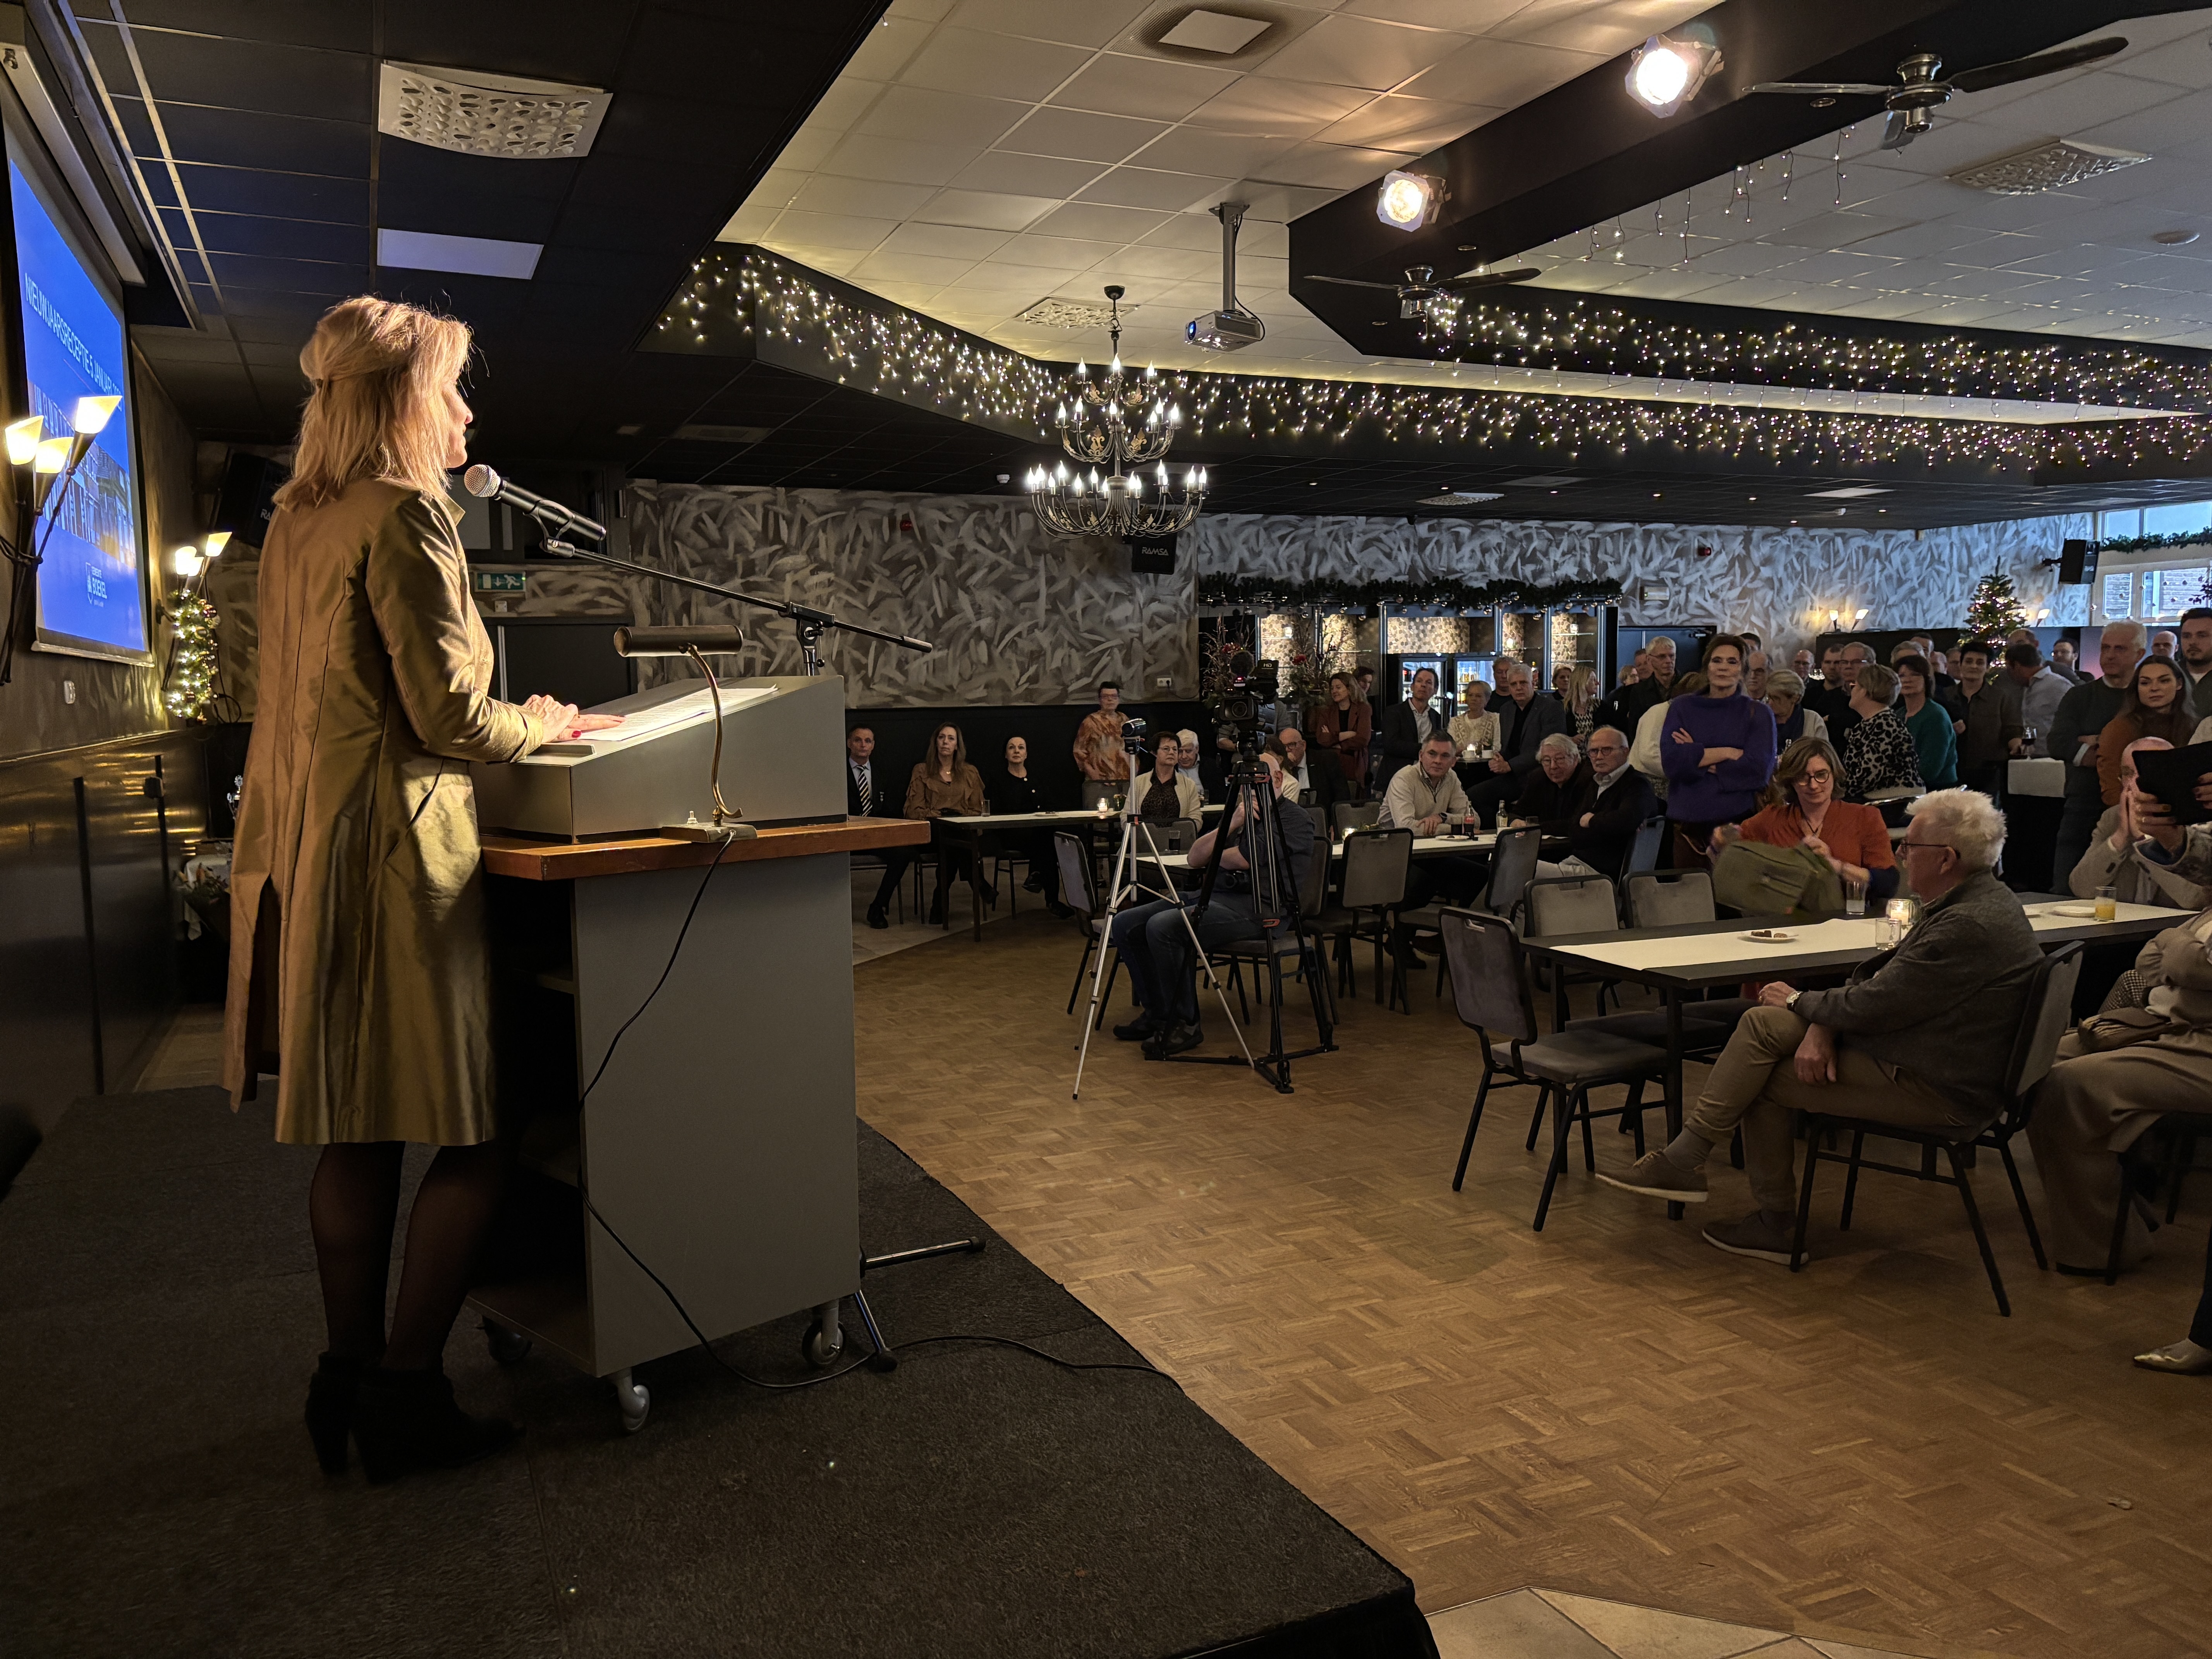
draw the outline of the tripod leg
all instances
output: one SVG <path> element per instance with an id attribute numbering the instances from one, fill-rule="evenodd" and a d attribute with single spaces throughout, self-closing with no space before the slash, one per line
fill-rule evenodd
<path id="1" fill-rule="evenodd" d="M 866 1332 L 874 1352 L 866 1363 L 870 1369 L 880 1372 L 890 1372 L 896 1368 L 898 1361 L 884 1338 L 863 1291 L 856 1288 L 852 1295 Z"/>

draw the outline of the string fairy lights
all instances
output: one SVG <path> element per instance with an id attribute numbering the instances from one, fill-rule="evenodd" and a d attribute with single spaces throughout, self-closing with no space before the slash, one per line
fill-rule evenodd
<path id="1" fill-rule="evenodd" d="M 1463 453 L 1493 449 L 1537 450 L 1565 460 L 1671 455 L 1819 471 L 1907 465 L 2027 477 L 2050 468 L 2133 466 L 2212 453 L 2212 421 L 2194 414 L 2037 425 L 1960 416 L 1890 416 L 1785 407 L 1161 369 L 1158 392 L 1186 410 L 1186 437 L 1311 450 L 1356 442 Z M 1766 331 L 1653 324 L 1583 297 L 1537 313 L 1485 304 L 1462 307 L 1465 331 L 1543 368 L 1606 362 L 1616 371 L 1692 379 L 1723 361 L 1734 372 L 1826 377 L 1854 392 L 1917 388 L 1960 398 L 2035 395 L 2072 402 L 2124 391 L 2146 404 L 2197 405 L 2212 396 L 2208 372 L 2117 347 L 1996 347 L 1962 339 L 1831 338 L 1792 321 Z M 842 288 L 763 250 L 730 248 L 703 256 L 657 331 L 668 349 L 711 349 L 726 337 L 755 348 L 771 340 L 818 354 L 836 381 L 1057 447 L 1052 420 L 1066 370 Z"/>

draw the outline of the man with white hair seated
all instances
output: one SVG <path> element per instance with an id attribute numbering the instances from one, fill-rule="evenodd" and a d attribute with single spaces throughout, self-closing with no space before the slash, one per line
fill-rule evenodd
<path id="1" fill-rule="evenodd" d="M 1972 1137 L 2005 1109 L 2001 1083 L 2042 955 L 2018 898 L 1990 874 L 2004 842 L 2004 816 L 1981 793 L 1955 787 L 1921 797 L 1898 853 L 1923 908 L 1903 942 L 1861 964 L 1843 988 L 1799 991 L 1783 981 L 1768 982 L 1735 1029 L 1680 1134 L 1665 1148 L 1641 1158 L 1625 1176 L 1601 1177 L 1617 1188 L 1677 1201 L 1702 1202 L 1707 1195 L 1704 1164 L 1741 1127 L 1755 1211 L 1740 1220 L 1707 1226 L 1704 1237 L 1723 1251 L 1785 1264 L 1790 1261 L 1796 1188 L 1790 1112 L 1801 1109 Z"/>
<path id="2" fill-rule="evenodd" d="M 1622 876 L 1638 827 L 1661 811 L 1650 785 L 1629 763 L 1629 741 L 1618 727 L 1601 725 L 1590 733 L 1587 761 L 1592 775 L 1593 794 L 1586 807 L 1564 830 L 1571 854 L 1563 862 L 1539 864 L 1539 875 L 1548 878 L 1601 874 L 1617 880 Z"/>
<path id="3" fill-rule="evenodd" d="M 1174 734 L 1180 746 L 1181 761 L 1177 774 L 1198 789 L 1198 798 L 1201 804 L 1206 799 L 1206 791 L 1200 770 L 1201 754 L 1197 734 L 1190 729 L 1183 729 Z"/>

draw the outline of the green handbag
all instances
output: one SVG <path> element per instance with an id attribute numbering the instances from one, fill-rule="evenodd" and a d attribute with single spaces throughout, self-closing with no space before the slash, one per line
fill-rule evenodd
<path id="1" fill-rule="evenodd" d="M 1802 847 L 1778 847 L 1762 842 L 1739 840 L 1724 848 L 1713 863 L 1712 879 L 1716 902 L 1745 915 L 1788 915 L 1802 921 L 1840 916 L 1844 908 L 1841 880 L 1826 860 Z"/>

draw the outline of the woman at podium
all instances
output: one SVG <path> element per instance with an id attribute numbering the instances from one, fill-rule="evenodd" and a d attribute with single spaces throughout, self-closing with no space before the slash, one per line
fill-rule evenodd
<path id="1" fill-rule="evenodd" d="M 447 471 L 464 465 L 470 410 L 458 387 L 471 345 L 467 326 L 416 308 L 362 296 L 326 313 L 300 358 L 309 385 L 293 477 L 279 491 L 259 569 L 260 689 L 236 828 L 224 1074 L 235 1103 L 256 1097 L 259 1073 L 275 1072 L 276 1139 L 321 1147 L 309 1204 L 329 1337 L 307 1394 L 307 1426 L 325 1470 L 343 1470 L 350 1435 L 371 1480 L 470 1461 L 506 1443 L 517 1429 L 462 1414 L 442 1371 L 441 1352 L 504 1184 L 507 1161 L 496 1137 L 485 901 L 469 763 L 514 761 L 550 738 L 612 722 L 543 696 L 517 707 L 490 697 L 494 652 L 470 596 Z M 406 1143 L 439 1148 L 415 1196 L 396 1310 L 386 1332 L 386 1278 Z"/>

